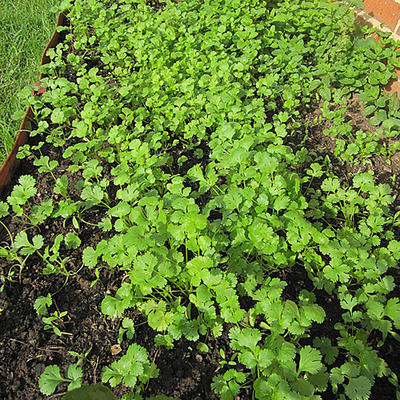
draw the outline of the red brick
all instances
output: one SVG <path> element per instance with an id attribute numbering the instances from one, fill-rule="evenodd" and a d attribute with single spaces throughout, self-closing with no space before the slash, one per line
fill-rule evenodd
<path id="1" fill-rule="evenodd" d="M 388 84 L 384 86 L 385 91 L 386 91 L 390 94 L 392 94 L 396 92 L 398 97 L 400 97 L 400 69 L 397 69 L 396 71 L 397 75 L 397 79 L 392 79 Z"/>
<path id="2" fill-rule="evenodd" d="M 400 16 L 400 5 L 393 0 L 364 0 L 365 9 L 364 11 L 371 15 L 380 22 L 385 24 L 388 28 L 394 31 L 397 26 Z"/>

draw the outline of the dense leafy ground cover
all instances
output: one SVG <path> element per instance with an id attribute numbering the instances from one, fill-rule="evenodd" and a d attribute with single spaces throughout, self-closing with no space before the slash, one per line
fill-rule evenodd
<path id="1" fill-rule="evenodd" d="M 317 1 L 187 1 L 163 4 L 138 0 L 100 1 L 80 0 L 64 3 L 72 24 L 62 28 L 65 38 L 50 54 L 53 62 L 44 67 L 46 94 L 26 99 L 34 107 L 37 126 L 20 155 L 24 160 L 20 176 L 0 204 L 2 232 L 3 327 L 2 343 L 10 343 L 10 332 L 20 332 L 13 310 L 29 307 L 25 334 L 11 339 L 42 351 L 24 363 L 34 366 L 41 392 L 47 395 L 101 380 L 129 400 L 162 393 L 183 399 L 344 399 L 395 398 L 397 390 L 400 315 L 398 262 L 400 255 L 397 184 L 400 101 L 382 91 L 400 66 L 394 42 L 381 32 L 377 43 L 367 28 L 355 27 L 351 5 Z M 36 390 L 19 379 L 19 389 L 1 388 L 5 398 L 23 398 L 21 390 Z M 2 355 L 19 353 L 11 343 Z"/>

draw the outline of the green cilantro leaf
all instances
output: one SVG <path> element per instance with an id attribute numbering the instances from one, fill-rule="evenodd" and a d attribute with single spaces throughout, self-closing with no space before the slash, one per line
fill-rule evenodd
<path id="1" fill-rule="evenodd" d="M 231 347 L 236 350 L 239 350 L 245 348 L 249 348 L 254 352 L 262 336 L 259 330 L 254 328 L 245 328 L 241 330 L 237 327 L 233 327 L 229 332 L 229 336 L 232 342 Z"/>
<path id="2" fill-rule="evenodd" d="M 301 307 L 304 313 L 307 318 L 318 323 L 322 323 L 324 320 L 326 316 L 324 309 L 316 304 L 305 304 L 301 306 Z"/>
<path id="3" fill-rule="evenodd" d="M 349 378 L 349 383 L 346 385 L 344 385 L 346 394 L 350 400 L 368 400 L 370 396 L 372 384 L 370 380 L 364 376 L 360 376 L 355 378 Z"/>
<path id="4" fill-rule="evenodd" d="M 81 242 L 81 240 L 78 236 L 71 232 L 69 232 L 65 237 L 65 245 L 67 249 L 76 249 L 80 246 Z"/>
<path id="5" fill-rule="evenodd" d="M 400 329 L 400 306 L 399 299 L 397 298 L 392 298 L 388 300 L 386 305 L 384 309 L 384 315 L 388 317 L 393 320 L 394 326 L 398 329 Z"/>
<path id="6" fill-rule="evenodd" d="M 9 205 L 6 203 L 2 201 L 0 201 L 0 218 L 2 218 L 8 215 L 9 213 Z"/>
<path id="7" fill-rule="evenodd" d="M 30 255 L 34 253 L 35 251 L 35 247 L 29 242 L 27 234 L 25 231 L 20 231 L 16 236 L 14 240 L 14 245 L 17 250 L 19 249 L 21 254 L 24 255 Z"/>
<path id="8" fill-rule="evenodd" d="M 80 387 L 81 385 L 81 379 L 83 376 L 83 372 L 81 368 L 76 364 L 73 364 L 69 365 L 66 371 L 66 377 L 72 381 L 68 386 L 69 391 Z"/>
<path id="9" fill-rule="evenodd" d="M 82 260 L 83 264 L 89 267 L 89 268 L 93 268 L 97 265 L 98 255 L 96 251 L 91 247 L 86 247 L 83 251 L 82 256 Z"/>
<path id="10" fill-rule="evenodd" d="M 47 307 L 51 306 L 52 304 L 52 298 L 51 294 L 49 294 L 45 297 L 43 296 L 39 296 L 36 300 L 34 306 L 34 308 L 39 316 L 44 314 L 48 312 Z"/>
<path id="11" fill-rule="evenodd" d="M 321 353 L 322 353 L 324 357 L 324 361 L 329 365 L 333 364 L 337 357 L 339 352 L 337 347 L 333 346 L 332 345 L 331 340 L 325 337 L 321 337 L 323 338 L 315 338 L 313 342 L 313 346 L 319 349 Z"/>
<path id="12" fill-rule="evenodd" d="M 302 372 L 307 372 L 311 374 L 315 374 L 321 369 L 323 365 L 321 361 L 322 357 L 318 350 L 307 345 L 301 349 L 299 353 L 300 357 L 298 368 L 298 375 Z"/>
<path id="13" fill-rule="evenodd" d="M 88 186 L 83 189 L 81 195 L 82 199 L 87 201 L 89 206 L 89 207 L 100 204 L 104 198 L 105 194 L 103 190 L 100 186 L 96 185 L 91 185 L 93 186 Z"/>
<path id="14" fill-rule="evenodd" d="M 106 367 L 103 371 L 102 378 L 103 382 L 109 382 L 111 386 L 115 386 L 123 380 L 124 384 L 129 387 L 134 387 L 138 379 L 145 383 L 151 376 L 147 375 L 151 373 L 151 368 L 146 349 L 135 343 L 130 345 L 125 355 L 119 360 L 112 363 L 110 367 Z"/>
<path id="15" fill-rule="evenodd" d="M 51 365 L 46 367 L 44 371 L 41 375 L 39 379 L 39 387 L 41 392 L 46 395 L 51 395 L 55 390 L 58 385 L 63 382 L 68 381 L 61 377 L 59 367 L 55 365 Z"/>
<path id="16" fill-rule="evenodd" d="M 327 178 L 322 182 L 321 187 L 321 189 L 328 192 L 335 192 L 339 189 L 340 185 L 340 183 L 339 179 L 335 178 Z"/>

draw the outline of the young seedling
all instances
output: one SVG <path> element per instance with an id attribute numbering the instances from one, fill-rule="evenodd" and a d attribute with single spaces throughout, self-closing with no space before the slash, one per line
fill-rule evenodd
<path id="1" fill-rule="evenodd" d="M 43 322 L 45 323 L 44 330 L 53 330 L 57 336 L 62 336 L 62 334 L 69 334 L 64 332 L 62 332 L 59 327 L 64 324 L 63 318 L 69 313 L 66 311 L 60 312 L 56 310 L 48 317 L 42 317 Z M 41 316 L 48 313 L 48 309 L 53 303 L 51 294 L 48 294 L 46 297 L 42 296 L 38 297 L 35 302 L 34 307 L 38 315 Z M 77 364 L 79 366 L 81 359 Z"/>
<path id="2" fill-rule="evenodd" d="M 48 317 L 42 317 L 43 322 L 45 323 L 44 330 L 53 330 L 53 331 L 56 335 L 61 337 L 64 333 L 64 335 L 69 335 L 69 333 L 61 331 L 60 326 L 64 324 L 64 320 L 63 319 L 68 313 L 68 311 L 58 312 L 59 311 L 55 311 Z"/>
<path id="3" fill-rule="evenodd" d="M 58 385 L 64 383 L 68 383 L 68 390 L 72 390 L 80 387 L 83 374 L 82 369 L 76 364 L 70 364 L 65 373 L 65 377 L 61 376 L 60 369 L 57 365 L 51 365 L 46 367 L 44 371 L 41 375 L 39 379 L 39 387 L 41 392 L 46 395 L 50 395 L 54 393 Z"/>
<path id="4" fill-rule="evenodd" d="M 93 348 L 89 348 L 85 353 L 78 353 L 74 351 L 69 351 L 69 354 L 75 357 L 78 357 L 78 361 L 76 364 L 78 367 L 81 362 L 86 361 L 91 362 L 88 360 L 88 356 L 92 349 Z"/>

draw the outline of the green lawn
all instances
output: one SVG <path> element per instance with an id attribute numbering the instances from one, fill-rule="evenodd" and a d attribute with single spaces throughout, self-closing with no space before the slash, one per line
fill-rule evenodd
<path id="1" fill-rule="evenodd" d="M 18 94 L 22 88 L 39 80 L 39 73 L 38 69 L 42 53 L 55 28 L 56 14 L 50 10 L 60 0 L 0 0 L 0 164 L 2 164 L 13 143 L 21 121 L 17 118 L 14 122 L 11 117 L 16 111 L 25 111 L 19 100 Z"/>

